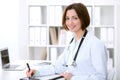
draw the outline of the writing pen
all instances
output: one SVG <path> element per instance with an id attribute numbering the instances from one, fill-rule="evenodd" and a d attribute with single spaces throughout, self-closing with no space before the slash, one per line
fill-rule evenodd
<path id="1" fill-rule="evenodd" d="M 29 71 L 30 71 L 30 67 L 28 63 L 26 63 L 28 70 Z"/>
<path id="2" fill-rule="evenodd" d="M 26 63 L 28 70 L 29 71 L 30 71 L 30 67 L 28 63 Z M 31 77 L 28 77 L 29 79 L 30 80 Z"/>

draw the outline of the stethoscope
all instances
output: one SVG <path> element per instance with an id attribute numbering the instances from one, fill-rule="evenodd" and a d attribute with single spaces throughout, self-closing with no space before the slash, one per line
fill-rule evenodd
<path id="1" fill-rule="evenodd" d="M 86 36 L 87 32 L 87 30 L 85 30 L 85 32 L 80 42 L 77 50 L 73 59 L 73 61 L 71 65 L 71 66 L 76 67 L 77 66 L 76 61 L 79 50 Z M 73 37 L 70 42 L 70 45 L 74 39 Z M 69 66 L 67 65 L 63 65 L 67 67 Z"/>

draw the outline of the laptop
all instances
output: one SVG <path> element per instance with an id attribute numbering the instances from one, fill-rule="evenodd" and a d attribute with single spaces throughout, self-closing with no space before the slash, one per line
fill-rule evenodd
<path id="1" fill-rule="evenodd" d="M 5 48 L 0 50 L 1 58 L 2 69 L 5 70 L 9 70 L 7 71 L 11 70 L 9 71 L 18 70 L 24 70 L 26 68 L 22 66 L 17 64 L 12 64 L 10 63 L 9 54 L 8 48 Z"/>

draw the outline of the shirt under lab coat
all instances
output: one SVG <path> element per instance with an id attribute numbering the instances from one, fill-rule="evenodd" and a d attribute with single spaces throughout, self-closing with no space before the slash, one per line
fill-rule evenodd
<path id="1" fill-rule="evenodd" d="M 39 75 L 41 76 L 46 75 L 50 75 L 58 73 L 69 72 L 73 75 L 71 79 L 72 80 L 107 80 L 107 50 L 104 44 L 98 39 L 97 39 L 91 31 L 88 31 L 88 32 L 79 50 L 76 60 L 76 66 L 73 66 L 71 65 L 73 61 L 74 56 L 76 53 L 79 43 L 81 40 L 81 39 L 77 42 L 75 42 L 75 38 L 72 42 L 68 47 L 66 47 L 62 54 L 61 54 L 57 60 L 54 64 L 42 67 L 37 70 L 36 71 L 35 75 Z M 67 64 L 68 66 L 68 67 L 66 66 Z"/>

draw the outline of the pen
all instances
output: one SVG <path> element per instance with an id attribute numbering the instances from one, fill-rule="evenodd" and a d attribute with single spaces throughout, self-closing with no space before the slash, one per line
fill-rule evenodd
<path id="1" fill-rule="evenodd" d="M 30 71 L 30 67 L 28 63 L 26 63 L 27 65 L 28 71 Z"/>
<path id="2" fill-rule="evenodd" d="M 30 67 L 28 63 L 26 63 L 28 70 L 29 71 L 30 71 Z M 30 80 L 31 77 L 28 77 L 29 79 Z"/>

